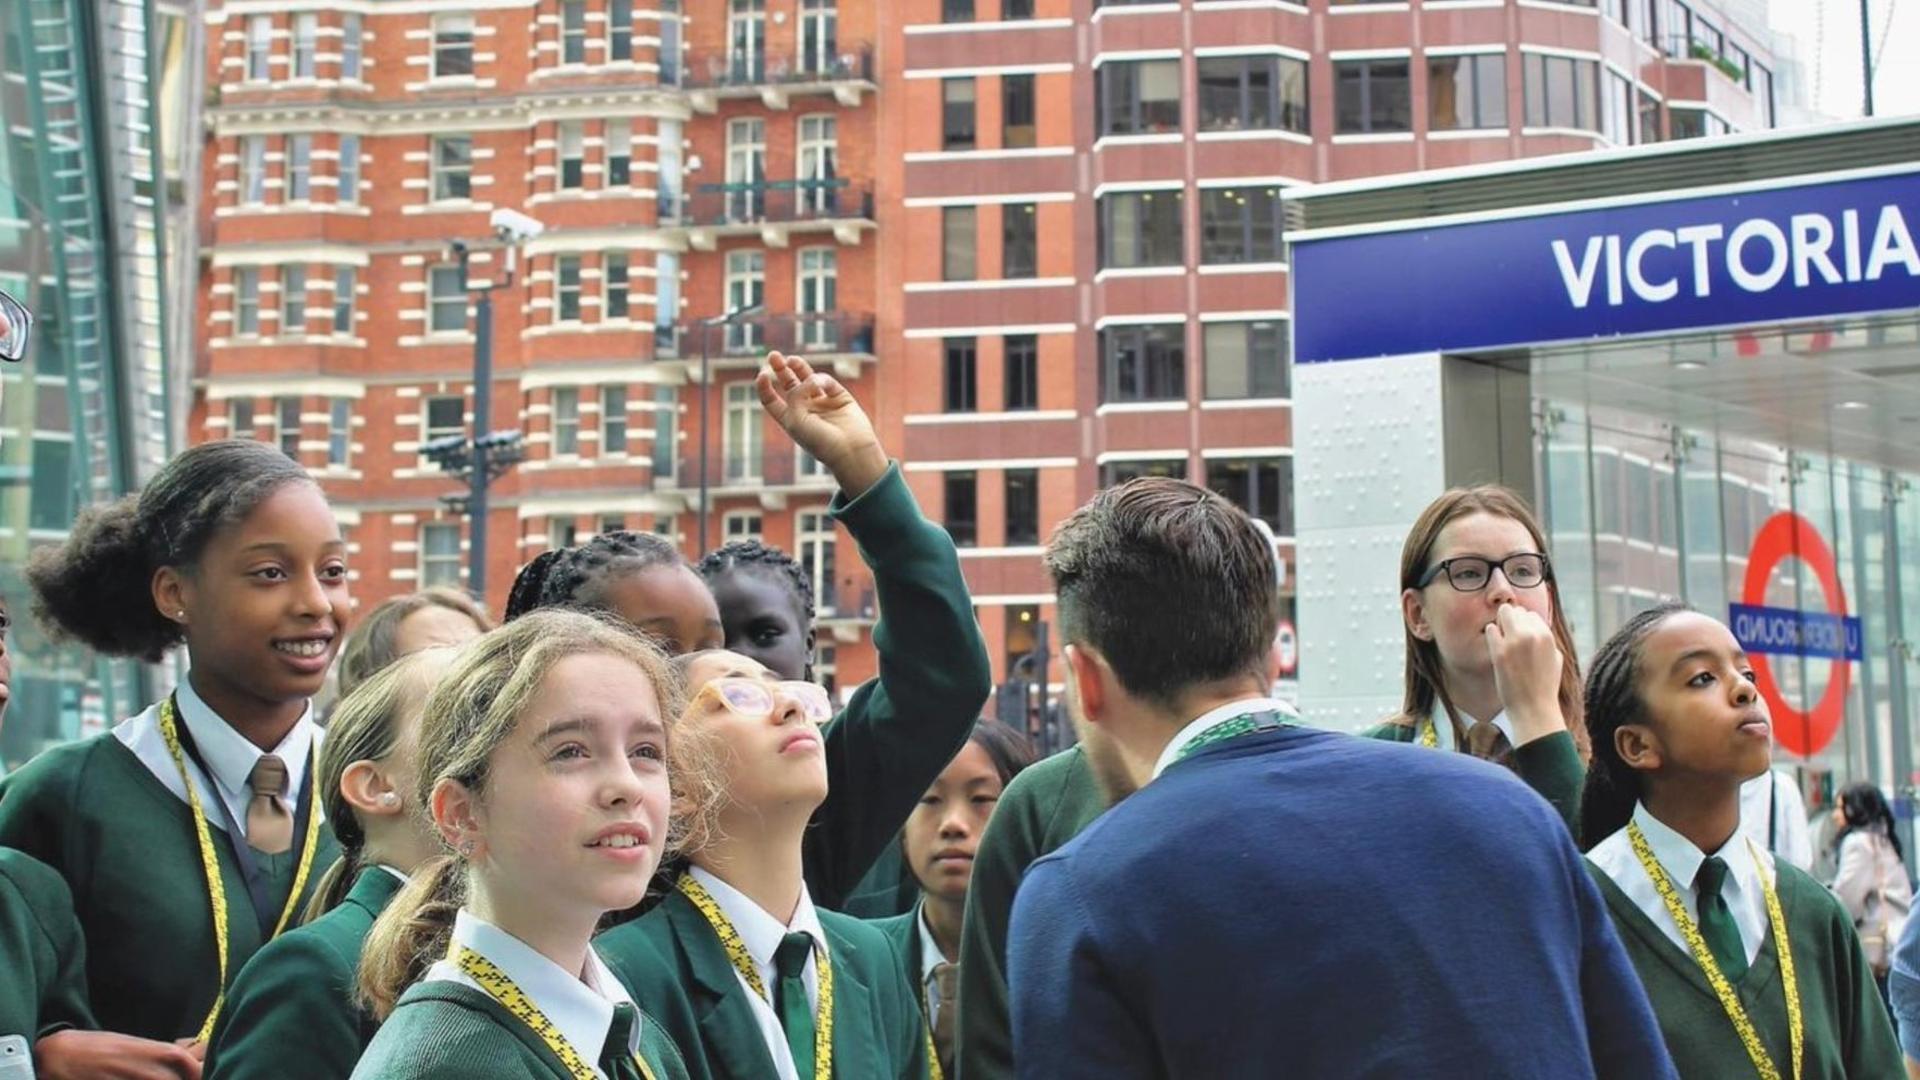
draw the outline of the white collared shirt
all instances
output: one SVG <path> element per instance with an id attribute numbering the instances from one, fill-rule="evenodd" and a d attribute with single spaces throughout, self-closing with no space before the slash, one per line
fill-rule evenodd
<path id="1" fill-rule="evenodd" d="M 206 818 L 214 828 L 224 831 L 224 819 L 210 803 L 217 798 L 222 800 L 237 822 L 244 824 L 252 793 L 246 781 L 263 753 L 223 719 L 193 690 L 190 679 L 182 679 L 175 690 L 177 713 L 213 775 L 208 778 L 188 757 L 187 768 L 206 807 Z M 160 703 L 115 726 L 114 733 L 175 796 L 187 802 L 187 793 L 159 727 Z M 286 798 L 290 811 L 294 812 L 311 753 L 322 739 L 309 702 L 303 715 L 273 752 L 287 765 L 289 785 Z M 314 797 L 313 814 L 322 816 L 324 799 Z"/>
<path id="2" fill-rule="evenodd" d="M 1754 855 L 1758 846 L 1750 843 L 1743 830 L 1736 829 L 1731 839 L 1716 853 L 1730 868 L 1722 892 L 1741 936 L 1749 965 L 1757 958 L 1768 929 L 1763 882 L 1774 873 L 1770 856 L 1761 851 L 1759 858 L 1766 861 L 1764 870 Z M 1589 851 L 1588 858 L 1614 881 L 1624 894 L 1685 953 L 1689 950 L 1684 934 L 1667 909 L 1654 884 L 1632 849 L 1627 830 L 1622 828 Z M 1655 858 L 1671 878 L 1685 912 L 1698 923 L 1698 896 L 1693 884 L 1706 855 L 1689 840 L 1648 813 L 1643 805 L 1636 804 L 1632 820 L 1638 823 Z"/>
<path id="3" fill-rule="evenodd" d="M 1770 768 L 1767 772 L 1744 783 L 1741 788 L 1742 831 L 1762 847 L 1804 871 L 1812 868 L 1813 852 L 1804 799 L 1798 785 L 1789 774 Z M 1771 820 L 1772 836 L 1770 840 L 1768 827 Z"/>
<path id="4" fill-rule="evenodd" d="M 1453 752 L 1457 747 L 1453 726 L 1443 705 L 1436 701 L 1429 720 L 1436 734 L 1436 748 Z M 1516 745 L 1512 723 L 1504 708 L 1489 721 L 1505 735 L 1510 744 Z M 1462 723 L 1470 728 L 1476 720 L 1462 713 Z M 1418 742 L 1419 733 L 1415 733 Z"/>
<path id="5" fill-rule="evenodd" d="M 599 1077 L 606 1076 L 597 1066 L 612 1023 L 615 1005 L 632 1001 L 625 987 L 590 947 L 584 971 L 577 976 L 509 933 L 462 909 L 457 914 L 450 941 L 474 951 L 505 973 Z M 423 981 L 450 981 L 488 992 L 449 959 L 441 959 L 429 968 Z M 630 1052 L 639 1052 L 643 1017 L 638 1019 L 630 1034 Z"/>
<path id="6" fill-rule="evenodd" d="M 932 1024 L 940 1009 L 948 1005 L 940 997 L 934 972 L 937 966 L 945 961 L 945 957 L 928 924 L 923 903 L 916 908 L 915 921 L 919 936 L 922 963 L 920 973 L 928 1010 L 927 1021 Z"/>
<path id="7" fill-rule="evenodd" d="M 1253 697 L 1230 702 L 1211 710 L 1190 722 L 1178 732 L 1166 746 L 1157 760 L 1152 775 L 1155 780 L 1176 760 L 1187 746 L 1213 727 L 1247 714 L 1270 711 L 1277 712 L 1290 721 L 1299 719 L 1296 710 L 1286 702 L 1266 697 Z"/>
<path id="8" fill-rule="evenodd" d="M 810 1008 L 817 1014 L 819 1006 L 817 956 L 827 946 L 824 931 L 804 884 L 792 921 L 784 925 L 747 896 L 697 865 L 689 870 L 693 877 L 707 890 L 740 937 L 769 995 L 775 994 L 779 978 L 774 963 L 775 955 L 786 933 L 804 931 L 812 936 L 816 947 L 808 956 L 803 977 Z M 748 998 L 780 1080 L 801 1080 L 774 1002 L 755 993 L 743 975 L 736 971 L 736 978 Z M 813 1073 L 813 1062 L 804 1063 L 809 1078 Z"/>

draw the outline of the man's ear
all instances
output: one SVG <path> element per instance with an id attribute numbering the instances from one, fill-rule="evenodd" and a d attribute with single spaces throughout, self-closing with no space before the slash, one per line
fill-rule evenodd
<path id="1" fill-rule="evenodd" d="M 1084 644 L 1069 644 L 1062 651 L 1068 667 L 1083 718 L 1092 723 L 1100 723 L 1117 687 L 1111 666 L 1097 650 Z"/>

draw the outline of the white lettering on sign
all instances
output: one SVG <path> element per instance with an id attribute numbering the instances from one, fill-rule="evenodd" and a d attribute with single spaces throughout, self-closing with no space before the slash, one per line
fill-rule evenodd
<path id="1" fill-rule="evenodd" d="M 1618 234 L 1589 236 L 1576 257 L 1572 243 L 1555 239 L 1550 246 L 1570 302 L 1578 310 L 1593 304 L 1604 273 L 1606 306 L 1618 307 L 1631 298 L 1655 304 L 1676 298 L 1685 284 L 1696 298 L 1711 297 L 1716 266 L 1724 268 L 1726 280 L 1747 293 L 1762 293 L 1776 288 L 1791 276 L 1791 287 L 1805 288 L 1817 280 L 1827 285 L 1877 281 L 1892 271 L 1920 278 L 1920 254 L 1900 205 L 1890 204 L 1878 209 L 1869 241 L 1863 246 L 1860 210 L 1843 210 L 1838 227 L 1825 213 L 1792 214 L 1786 229 L 1768 218 L 1752 218 L 1740 223 L 1729 233 L 1722 224 L 1711 223 L 1645 231 L 1626 239 Z M 1677 255 L 1685 248 L 1683 259 L 1661 258 L 1649 267 L 1649 258 L 1658 248 Z"/>

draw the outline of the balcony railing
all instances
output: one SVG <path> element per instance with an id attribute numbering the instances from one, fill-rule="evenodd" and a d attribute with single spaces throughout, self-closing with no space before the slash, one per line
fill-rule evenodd
<path id="1" fill-rule="evenodd" d="M 676 199 L 661 196 L 661 220 L 694 227 L 745 226 L 874 219 L 874 205 L 871 187 L 842 180 L 807 180 L 705 185 Z"/>
<path id="2" fill-rule="evenodd" d="M 762 51 L 732 50 L 691 55 L 688 60 L 683 85 L 689 89 L 755 88 L 872 80 L 872 47 L 863 45 L 842 49 L 835 46 L 805 49 L 789 54 L 769 55 Z"/>
<path id="3" fill-rule="evenodd" d="M 806 469 L 802 469 L 798 451 L 782 437 L 778 446 L 764 444 L 761 448 L 746 453 L 722 452 L 710 456 L 706 468 L 707 487 L 749 493 L 761 489 L 818 486 L 826 490 L 834 485 L 831 473 L 810 458 Z M 681 461 L 676 476 L 677 486 L 683 490 L 697 490 L 701 485 L 701 468 L 697 456 L 689 454 Z"/>
<path id="4" fill-rule="evenodd" d="M 744 318 L 719 326 L 692 325 L 679 327 L 670 337 L 656 335 L 656 355 L 665 358 L 695 359 L 704 354 L 715 357 L 757 356 L 769 350 L 807 354 L 873 354 L 874 345 L 874 317 L 870 314 L 831 312 L 815 314 L 792 314 Z"/>

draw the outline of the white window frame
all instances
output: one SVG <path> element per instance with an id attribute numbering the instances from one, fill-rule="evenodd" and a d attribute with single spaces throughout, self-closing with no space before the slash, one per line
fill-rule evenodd
<path id="1" fill-rule="evenodd" d="M 313 137 L 309 132 L 287 135 L 285 147 L 285 184 L 283 192 L 285 201 L 291 203 L 311 202 L 312 196 Z"/>
<path id="2" fill-rule="evenodd" d="M 308 268 L 303 264 L 283 264 L 279 271 L 280 297 L 280 336 L 301 337 L 306 335 L 306 318 L 308 314 L 307 291 Z"/>
<path id="3" fill-rule="evenodd" d="M 453 202 L 470 201 L 472 197 L 473 162 L 474 140 L 471 134 L 454 133 L 429 137 L 429 197 L 431 202 Z M 451 165 L 443 161 L 442 148 L 453 144 L 457 140 L 466 144 L 466 159 L 463 165 Z M 453 178 L 465 176 L 466 193 L 462 194 L 451 193 Z M 443 195 L 442 188 L 447 186 L 449 193 Z"/>
<path id="4" fill-rule="evenodd" d="M 629 451 L 630 426 L 628 420 L 627 386 L 610 384 L 600 387 L 600 452 L 602 456 L 627 456 Z"/>
<path id="5" fill-rule="evenodd" d="M 583 190 L 585 186 L 585 175 L 584 124 L 579 121 L 563 121 L 558 126 L 558 168 L 556 176 L 556 186 L 558 190 L 567 191 Z M 569 183 L 569 165 L 573 166 L 573 177 Z"/>
<path id="6" fill-rule="evenodd" d="M 445 263 L 430 267 L 427 271 L 427 321 L 426 330 L 429 335 L 463 334 L 468 332 L 468 292 L 460 278 L 460 268 L 458 263 Z M 459 314 L 459 325 L 455 327 L 442 327 L 438 325 L 439 317 L 443 310 L 457 302 Z M 449 280 L 457 287 L 452 293 L 444 295 L 436 291 L 436 283 Z"/>
<path id="7" fill-rule="evenodd" d="M 726 254 L 724 284 L 727 311 L 736 311 L 763 304 L 765 300 L 765 252 L 760 249 L 733 249 Z M 729 353 L 749 352 L 758 348 L 762 339 L 760 323 L 751 319 L 742 319 L 726 324 L 725 347 Z"/>
<path id="8" fill-rule="evenodd" d="M 266 201 L 266 136 L 258 134 L 240 136 L 239 144 L 239 172 L 240 204 L 252 206 L 264 205 Z"/>
<path id="9" fill-rule="evenodd" d="M 336 201 L 338 205 L 358 205 L 361 172 L 360 147 L 360 135 L 352 133 L 340 135 L 338 146 Z"/>
<path id="10" fill-rule="evenodd" d="M 235 267 L 233 275 L 234 315 L 234 336 L 239 337 L 257 337 L 260 332 L 260 272 L 258 267 Z"/>
<path id="11" fill-rule="evenodd" d="M 837 164 L 837 118 L 831 114 L 812 114 L 799 117 L 796 124 L 796 174 L 803 211 L 812 214 L 824 214 L 834 207 L 833 190 L 825 184 Z"/>
<path id="12" fill-rule="evenodd" d="M 797 511 L 795 519 L 794 547 L 797 561 L 810 578 L 814 595 L 816 615 L 831 614 L 836 610 L 834 583 L 826 572 L 828 560 L 823 556 L 833 550 L 838 538 L 834 521 L 824 508 Z"/>
<path id="13" fill-rule="evenodd" d="M 418 540 L 419 559 L 417 568 L 418 578 L 417 584 L 422 588 L 438 585 L 458 586 L 461 578 L 462 562 L 460 547 L 461 539 L 461 526 L 455 522 L 430 522 L 421 525 Z M 451 551 L 437 551 L 431 537 L 451 537 Z"/>
<path id="14" fill-rule="evenodd" d="M 759 510 L 736 510 L 725 513 L 722 520 L 722 538 L 725 543 L 749 540 L 762 540 L 764 536 L 764 516 Z"/>
<path id="15" fill-rule="evenodd" d="M 355 267 L 336 267 L 334 277 L 334 297 L 330 326 L 335 335 L 351 335 L 355 328 L 357 273 Z"/>
<path id="16" fill-rule="evenodd" d="M 290 77 L 297 80 L 314 80 L 317 76 L 317 54 L 318 14 L 313 12 L 296 13 L 293 18 L 292 59 Z"/>
<path id="17" fill-rule="evenodd" d="M 573 386 L 554 387 L 552 397 L 550 414 L 551 424 L 552 452 L 555 457 L 575 458 L 580 455 L 580 388 Z"/>
<path id="18" fill-rule="evenodd" d="M 554 295 L 553 300 L 553 317 L 555 324 L 564 325 L 579 324 L 583 319 L 584 313 L 583 262 L 582 257 L 576 254 L 556 255 L 553 274 Z M 570 296 L 573 312 L 569 316 L 565 310 Z M 571 284 L 566 281 L 570 275 L 572 279 Z"/>
<path id="19" fill-rule="evenodd" d="M 837 350 L 839 345 L 835 313 L 837 309 L 837 250 L 829 245 L 800 248 L 795 254 L 796 280 L 796 347 L 812 350 Z"/>
<path id="20" fill-rule="evenodd" d="M 336 468 L 346 468 L 350 464 L 351 446 L 352 399 L 345 397 L 333 397 L 329 403 L 328 466 Z"/>
<path id="21" fill-rule="evenodd" d="M 265 82 L 271 80 L 272 28 L 272 16 L 265 14 L 256 14 L 249 18 L 246 51 L 246 82 Z"/>
<path id="22" fill-rule="evenodd" d="M 477 71 L 477 21 L 471 14 L 457 13 L 443 13 L 433 17 L 431 27 L 429 71 L 432 80 L 473 78 Z M 458 39 L 463 33 L 465 37 L 464 47 L 467 59 L 465 71 L 443 71 L 444 62 L 457 56 L 463 45 Z M 446 66 L 459 67 L 455 64 Z"/>
<path id="23" fill-rule="evenodd" d="M 727 482 L 753 482 L 763 479 L 764 437 L 761 408 L 755 383 L 750 382 L 735 382 L 724 389 L 723 438 L 723 463 Z"/>
<path id="24" fill-rule="evenodd" d="M 362 17 L 359 12 L 347 12 L 343 18 L 343 36 L 341 60 L 341 79 L 361 81 L 364 69 L 364 29 Z"/>

